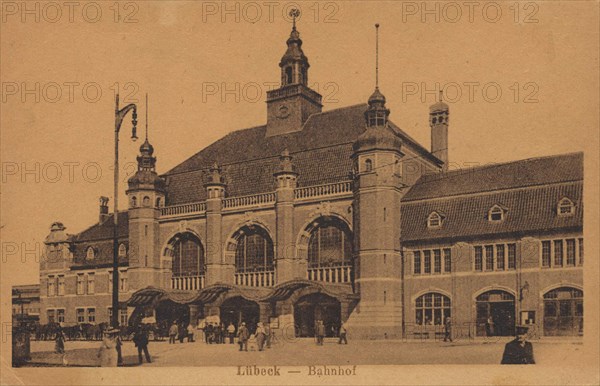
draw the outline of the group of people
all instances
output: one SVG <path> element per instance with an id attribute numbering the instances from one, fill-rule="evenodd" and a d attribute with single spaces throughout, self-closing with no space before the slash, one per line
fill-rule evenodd
<path id="1" fill-rule="evenodd" d="M 208 322 L 201 321 L 199 324 L 198 328 L 203 331 L 204 342 L 208 344 L 222 344 L 226 343 L 226 339 L 229 338 L 229 343 L 233 345 L 234 341 L 236 328 L 231 322 L 227 328 L 224 323 Z"/>
<path id="2" fill-rule="evenodd" d="M 177 321 L 173 321 L 172 325 L 170 327 L 168 332 L 169 336 L 169 344 L 175 344 L 176 340 L 179 340 L 180 343 L 184 343 L 184 341 L 187 337 L 188 342 L 194 342 L 194 327 L 190 322 L 186 328 L 185 323 L 177 323 Z"/>
<path id="3" fill-rule="evenodd" d="M 258 351 L 264 351 L 264 348 L 270 348 L 273 335 L 269 323 L 265 323 L 259 322 L 254 333 L 252 335 L 244 322 L 243 321 L 238 329 L 237 335 L 239 347 L 239 351 L 248 351 L 249 344 L 253 349 L 255 344 Z M 233 327 L 232 323 L 229 327 Z"/>
<path id="4" fill-rule="evenodd" d="M 103 338 L 97 354 L 101 367 L 114 367 L 123 365 L 122 348 L 122 341 L 120 335 L 120 330 L 115 328 L 109 328 L 103 332 Z M 134 332 L 133 341 L 138 351 L 138 360 L 141 365 L 143 362 L 143 353 L 147 362 L 151 364 L 151 357 L 148 350 L 149 336 L 148 329 L 143 325 L 138 325 Z M 67 365 L 65 346 L 65 337 L 61 328 L 56 332 L 55 345 L 55 352 L 62 355 L 62 359 L 63 365 Z"/>
<path id="5" fill-rule="evenodd" d="M 97 355 L 100 360 L 100 367 L 114 367 L 123 365 L 122 349 L 122 341 L 119 335 L 120 331 L 114 328 L 110 328 L 104 332 L 104 336 L 99 350 Z M 147 364 L 152 362 L 148 349 L 149 339 L 149 332 L 147 326 L 139 324 L 141 325 L 136 326 L 132 340 L 137 348 L 139 364 L 143 364 L 143 357 L 145 357 Z"/>
<path id="6" fill-rule="evenodd" d="M 326 333 L 326 328 L 323 320 L 317 320 L 314 327 L 316 342 L 317 345 L 322 346 L 324 342 L 324 340 Z M 344 321 L 340 326 L 338 336 L 338 344 L 348 344 L 347 335 L 348 330 L 347 325 Z"/>

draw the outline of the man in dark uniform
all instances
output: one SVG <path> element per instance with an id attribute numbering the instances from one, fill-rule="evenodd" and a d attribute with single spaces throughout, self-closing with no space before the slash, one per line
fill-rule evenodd
<path id="1" fill-rule="evenodd" d="M 505 345 L 505 347 L 502 359 L 501 364 L 535 364 L 533 352 L 533 347 L 531 343 L 527 341 L 528 327 L 518 326 L 516 329 L 516 338 Z"/>

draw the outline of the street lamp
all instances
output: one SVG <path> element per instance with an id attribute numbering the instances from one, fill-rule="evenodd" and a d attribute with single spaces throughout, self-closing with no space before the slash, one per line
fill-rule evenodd
<path id="1" fill-rule="evenodd" d="M 119 324 L 119 296 L 118 245 L 118 190 L 119 172 L 118 149 L 119 137 L 118 137 L 122 122 L 124 118 L 130 110 L 133 110 L 132 117 L 132 135 L 131 140 L 137 141 L 136 131 L 137 119 L 137 108 L 135 104 L 130 104 L 119 110 L 119 94 L 116 95 L 115 120 L 115 149 L 114 172 L 114 204 L 113 217 L 114 221 L 113 236 L 113 270 L 112 274 L 113 282 L 112 307 L 111 324 L 113 328 L 118 328 Z"/>

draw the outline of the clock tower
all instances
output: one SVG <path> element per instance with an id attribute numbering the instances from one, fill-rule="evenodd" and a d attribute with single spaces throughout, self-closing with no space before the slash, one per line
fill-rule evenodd
<path id="1" fill-rule="evenodd" d="M 312 113 L 320 113 L 322 109 L 321 95 L 308 87 L 308 72 L 309 64 L 307 58 L 302 50 L 302 41 L 296 27 L 296 19 L 299 15 L 299 11 L 294 9 L 289 13 L 293 20 L 293 27 L 287 43 L 287 50 L 279 64 L 281 71 L 281 84 L 280 88 L 267 92 L 267 137 L 300 131 L 304 123 Z"/>

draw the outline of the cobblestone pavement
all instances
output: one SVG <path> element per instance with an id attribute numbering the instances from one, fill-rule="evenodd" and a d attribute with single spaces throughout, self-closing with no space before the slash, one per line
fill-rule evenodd
<path id="1" fill-rule="evenodd" d="M 323 346 L 316 346 L 312 339 L 299 339 L 295 341 L 279 342 L 262 352 L 240 352 L 235 344 L 208 345 L 202 342 L 169 344 L 165 342 L 150 342 L 149 349 L 154 363 L 148 364 L 144 362 L 143 366 L 234 366 L 257 365 L 305 366 L 326 364 L 330 365 L 417 364 L 499 364 L 504 345 L 509 339 L 501 338 L 493 341 L 477 340 L 467 340 L 450 343 L 439 342 L 397 341 L 350 341 L 348 345 L 338 345 L 334 339 L 327 340 Z M 582 345 L 580 340 L 567 340 L 533 341 L 536 362 L 540 364 L 547 363 L 576 364 L 582 357 Z M 67 351 L 65 358 L 67 366 L 98 366 L 97 353 L 100 342 L 67 341 L 65 346 Z M 54 342 L 32 342 L 32 366 L 63 366 L 62 356 L 53 352 Z M 125 366 L 138 366 L 137 350 L 132 342 L 124 342 L 123 351 Z"/>

